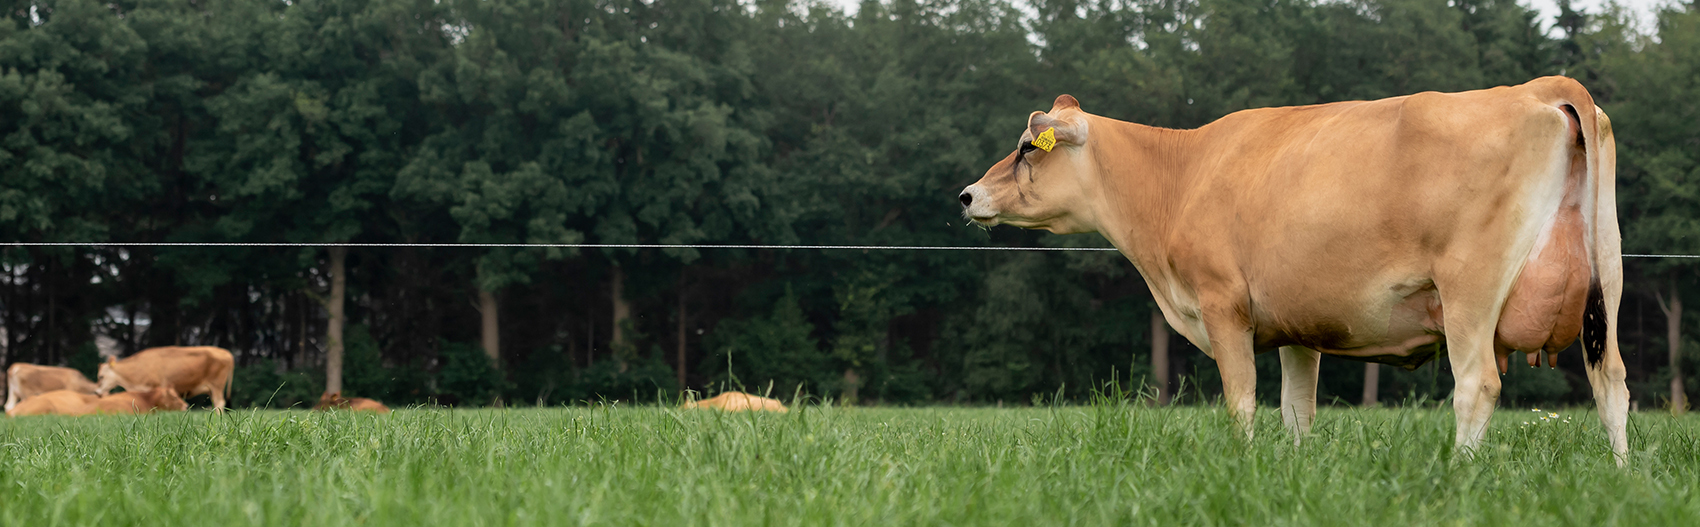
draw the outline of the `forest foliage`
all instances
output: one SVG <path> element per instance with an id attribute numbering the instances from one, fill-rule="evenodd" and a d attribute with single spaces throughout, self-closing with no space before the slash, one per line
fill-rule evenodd
<path id="1" fill-rule="evenodd" d="M 1013 146 L 1026 114 L 1069 92 L 1092 113 L 1164 127 L 1195 127 L 1240 109 L 1483 88 L 1561 73 L 1583 81 L 1613 118 L 1619 144 L 1619 199 L 1627 253 L 1700 253 L 1700 8 L 1674 3 L 1643 28 L 1619 8 L 1544 19 L 1527 5 L 1503 0 L 866 0 L 851 16 L 825 3 L 789 0 L 118 0 L 0 0 L 0 239 L 8 242 L 507 243 L 1104 246 L 1102 238 L 971 228 L 960 219 L 954 194 Z M 737 386 L 885 404 L 1026 402 L 1040 396 L 1076 397 L 1105 382 L 1142 383 L 1148 375 L 1150 294 L 1134 269 L 1114 253 L 933 251 L 356 247 L 348 253 L 347 391 L 397 404 L 559 403 L 603 399 L 653 400 L 659 394 Z M 122 353 L 168 344 L 222 345 L 238 354 L 238 403 L 286 406 L 311 400 L 323 384 L 327 252 L 313 247 L 94 247 L 5 247 L 0 255 L 1 360 L 93 367 L 98 343 Z M 1629 260 L 1622 336 L 1633 394 L 1654 406 L 1668 380 L 1663 297 L 1697 292 L 1692 260 Z M 1509 402 L 1581 402 L 1589 395 L 1574 352 L 1554 371 L 1514 371 L 1505 383 Z M 1443 398 L 1451 376 L 1437 365 L 1383 375 L 1383 400 Z M 1322 400 L 1354 400 L 1364 375 L 1357 363 L 1325 359 Z M 501 357 L 492 365 L 479 347 L 479 290 L 494 293 L 500 305 Z M 1193 399 L 1211 397 L 1215 367 L 1194 350 L 1175 359 Z M 1274 355 L 1259 358 L 1261 398 L 1277 394 Z"/>

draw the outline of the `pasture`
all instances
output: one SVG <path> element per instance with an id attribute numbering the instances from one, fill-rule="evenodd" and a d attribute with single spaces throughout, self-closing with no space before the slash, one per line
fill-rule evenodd
<path id="1" fill-rule="evenodd" d="M 1090 406 L 890 409 L 799 407 L 786 415 L 689 412 L 653 407 L 453 410 L 402 409 L 389 416 L 291 411 L 190 412 L 134 417 L 0 419 L 0 524 L 327 525 L 1256 525 L 1502 524 L 1507 525 L 1691 525 L 1700 520 L 1700 418 L 1643 413 L 1631 415 L 1632 467 L 1614 468 L 1592 410 L 1572 409 L 1541 422 L 1530 409 L 1503 409 L 1496 415 L 1483 452 L 1472 460 L 1453 460 L 1451 411 L 1432 409 L 1321 409 L 1314 434 L 1302 447 L 1292 447 L 1273 409 L 1261 409 L 1254 443 L 1235 439 L 1221 407 L 1148 408 L 1117 403 Z"/>

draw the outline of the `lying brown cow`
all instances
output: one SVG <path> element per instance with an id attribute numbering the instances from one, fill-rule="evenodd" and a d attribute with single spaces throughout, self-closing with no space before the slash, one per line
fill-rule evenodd
<path id="1" fill-rule="evenodd" d="M 1428 92 L 1396 98 L 1237 112 L 1196 130 L 1166 130 L 1091 115 L 1065 94 L 1047 112 L 1032 112 L 1017 149 L 959 195 L 965 216 L 982 225 L 1006 224 L 1061 233 L 1099 232 L 1142 273 L 1168 323 L 1218 363 L 1228 405 L 1249 437 L 1255 404 L 1253 355 L 1279 349 L 1283 372 L 1281 412 L 1296 439 L 1309 429 L 1314 412 L 1319 353 L 1413 368 L 1439 356 L 1448 359 L 1455 376 L 1456 445 L 1466 452 L 1480 445 L 1500 391 L 1499 375 L 1512 351 L 1528 352 L 1532 366 L 1544 351 L 1548 360 L 1581 336 L 1586 372 L 1616 460 L 1625 463 L 1628 394 L 1615 330 L 1622 283 L 1620 238 L 1615 207 L 1615 146 L 1608 118 L 1578 82 L 1551 76 L 1519 86 L 1449 94 Z"/>
<path id="2" fill-rule="evenodd" d="M 187 398 L 207 393 L 212 398 L 214 409 L 220 411 L 224 410 L 231 385 L 234 362 L 231 352 L 217 347 L 204 346 L 200 347 L 163 347 L 146 349 L 122 360 L 111 359 L 99 367 L 97 394 L 104 395 L 115 387 L 122 386 L 127 391 L 138 391 L 167 385 Z"/>
<path id="3" fill-rule="evenodd" d="M 80 393 L 96 394 L 97 386 L 76 369 L 21 363 L 15 363 L 8 368 L 5 410 L 10 411 L 23 400 L 57 390 L 67 390 Z"/>
<path id="4" fill-rule="evenodd" d="M 341 410 L 364 411 L 379 413 L 390 413 L 390 409 L 381 403 L 372 399 L 355 397 L 351 398 L 344 398 L 338 393 L 327 393 L 323 394 L 313 409 L 319 411 Z"/>
<path id="5" fill-rule="evenodd" d="M 95 401 L 100 397 L 91 394 L 68 390 L 55 390 L 27 398 L 13 407 L 7 409 L 6 414 L 10 417 L 15 417 L 35 415 L 79 415 Z"/>
<path id="6" fill-rule="evenodd" d="M 729 391 L 708 399 L 697 401 L 688 401 L 680 407 L 686 409 L 714 409 L 726 411 L 768 411 L 782 413 L 789 411 L 779 400 L 733 391 Z"/>
<path id="7" fill-rule="evenodd" d="M 99 398 L 92 404 L 94 413 L 111 414 L 125 414 L 148 413 L 158 410 L 169 411 L 185 411 L 188 405 L 173 387 L 166 386 L 161 388 L 139 391 L 128 391 Z"/>
<path id="8" fill-rule="evenodd" d="M 7 416 L 16 417 L 38 415 L 68 415 L 72 416 L 102 414 L 131 414 L 150 413 L 157 410 L 180 411 L 187 409 L 187 403 L 170 387 L 165 388 L 115 394 L 103 397 L 67 390 L 58 390 L 29 398 L 7 412 Z"/>

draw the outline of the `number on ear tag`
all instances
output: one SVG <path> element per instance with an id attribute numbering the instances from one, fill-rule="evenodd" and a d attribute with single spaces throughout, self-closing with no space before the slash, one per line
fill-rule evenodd
<path id="1" fill-rule="evenodd" d="M 1047 152 L 1051 151 L 1057 143 L 1054 132 L 1054 128 L 1048 128 L 1036 137 L 1030 144 Z"/>

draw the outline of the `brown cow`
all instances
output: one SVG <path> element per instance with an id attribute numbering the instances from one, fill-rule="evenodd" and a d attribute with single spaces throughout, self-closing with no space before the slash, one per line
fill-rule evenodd
<path id="1" fill-rule="evenodd" d="M 5 410 L 10 411 L 23 400 L 42 394 L 58 390 L 68 390 L 81 393 L 96 394 L 97 386 L 76 369 L 21 363 L 15 363 L 8 368 Z"/>
<path id="2" fill-rule="evenodd" d="M 1168 323 L 1219 364 L 1228 406 L 1249 438 L 1255 404 L 1253 354 L 1279 350 L 1283 370 L 1282 415 L 1295 440 L 1309 430 L 1314 413 L 1319 353 L 1413 368 L 1437 357 L 1447 357 L 1455 376 L 1456 446 L 1467 453 L 1480 445 L 1500 391 L 1499 375 L 1512 351 L 1528 352 L 1531 364 L 1545 351 L 1549 360 L 1581 335 L 1586 372 L 1616 461 L 1625 463 L 1628 394 L 1615 331 L 1623 277 L 1615 203 L 1615 146 L 1608 118 L 1577 81 L 1549 76 L 1524 85 L 1450 94 L 1428 92 L 1381 100 L 1241 111 L 1193 131 L 1154 128 L 1085 113 L 1073 97 L 1060 95 L 1049 112 L 1032 112 L 1016 150 L 959 195 L 965 217 L 985 226 L 1006 224 L 1061 233 L 1099 232 L 1140 270 Z"/>
<path id="3" fill-rule="evenodd" d="M 12 407 L 7 409 L 6 414 L 10 417 L 16 417 L 38 415 L 80 415 L 95 401 L 100 398 L 92 394 L 69 390 L 54 390 L 27 398 Z"/>
<path id="4" fill-rule="evenodd" d="M 171 385 L 163 387 L 138 391 L 128 391 L 101 397 L 90 404 L 90 413 L 109 414 L 127 414 L 150 413 L 157 410 L 170 411 L 183 411 L 187 409 L 187 404 Z"/>
<path id="5" fill-rule="evenodd" d="M 313 409 L 319 411 L 326 411 L 342 409 L 356 411 L 366 411 L 378 413 L 390 413 L 390 409 L 381 403 L 372 399 L 355 397 L 351 398 L 344 398 L 338 393 L 327 393 L 323 394 Z"/>
<path id="6" fill-rule="evenodd" d="M 216 411 L 223 411 L 230 390 L 234 363 L 232 353 L 219 347 L 202 346 L 198 347 L 163 347 L 146 349 L 122 360 L 111 359 L 99 367 L 97 394 L 104 395 L 115 387 L 122 386 L 127 391 L 145 390 L 153 387 L 170 386 L 178 393 L 188 397 L 209 393 Z"/>
<path id="7" fill-rule="evenodd" d="M 779 400 L 733 391 L 729 391 L 708 399 L 697 401 L 688 401 L 680 407 L 684 409 L 714 409 L 726 411 L 768 411 L 782 413 L 789 411 Z"/>
<path id="8" fill-rule="evenodd" d="M 103 397 L 67 390 L 59 390 L 32 397 L 23 401 L 7 414 L 14 417 L 37 415 L 68 415 L 72 416 L 98 414 L 128 414 L 149 413 L 156 410 L 181 411 L 188 407 L 172 388 L 165 388 L 115 394 Z"/>

